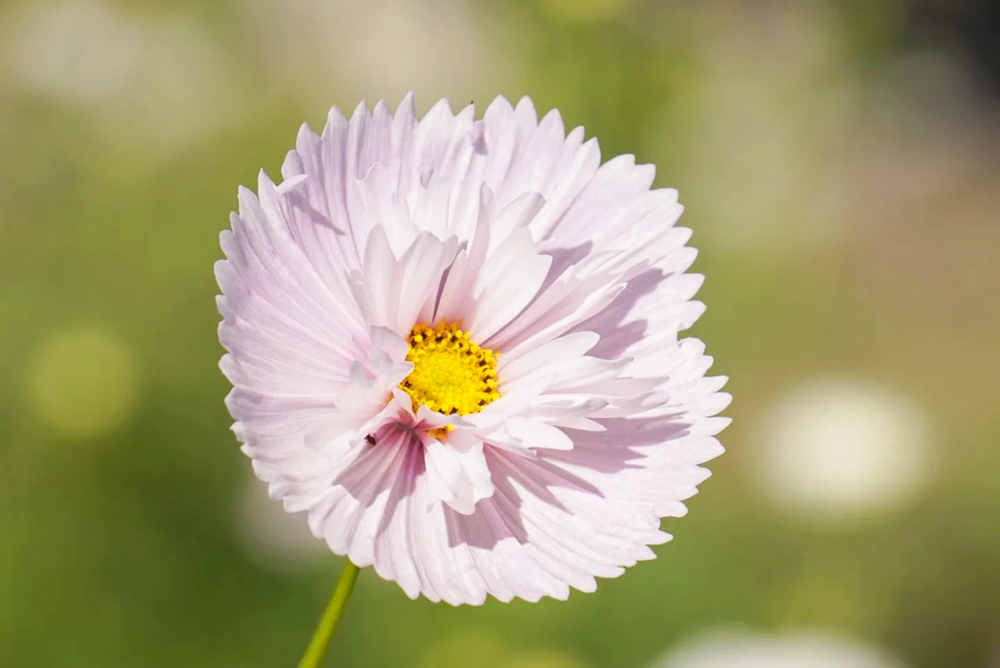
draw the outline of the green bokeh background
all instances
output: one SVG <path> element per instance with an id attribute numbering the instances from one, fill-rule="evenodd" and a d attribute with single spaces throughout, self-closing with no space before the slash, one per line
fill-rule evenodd
<path id="1" fill-rule="evenodd" d="M 301 121 L 319 128 L 332 103 L 349 112 L 360 99 L 397 101 L 412 88 L 422 111 L 442 96 L 483 109 L 495 94 L 531 95 L 541 113 L 557 106 L 570 127 L 583 124 L 607 157 L 626 152 L 658 165 L 657 185 L 679 188 L 709 309 L 692 334 L 705 339 L 735 399 L 721 457 L 686 518 L 664 523 L 677 538 L 624 576 L 567 600 L 455 608 L 407 599 L 399 588 L 364 570 L 333 651 L 341 666 L 466 666 L 538 668 L 646 666 L 687 639 L 720 627 L 769 634 L 809 628 L 878 646 L 913 667 L 1000 666 L 1000 299 L 1000 118 L 988 78 L 959 35 L 915 32 L 914 17 L 928 8 L 890 0 L 823 3 L 621 0 L 291 2 L 75 0 L 0 4 L 0 611 L 0 665 L 19 667 L 291 666 L 298 659 L 342 563 L 298 534 L 302 519 L 276 515 L 227 427 L 212 264 L 239 184 L 254 185 L 259 167 L 276 177 Z M 827 377 L 886 388 L 917 411 L 931 456 L 915 490 L 895 505 L 835 518 L 782 503 L 765 471 L 771 406 Z"/>

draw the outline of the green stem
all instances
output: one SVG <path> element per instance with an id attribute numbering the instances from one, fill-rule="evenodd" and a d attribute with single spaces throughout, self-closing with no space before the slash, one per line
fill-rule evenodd
<path id="1" fill-rule="evenodd" d="M 357 579 L 360 569 L 349 560 L 347 560 L 337 585 L 300 663 L 298 668 L 318 668 L 322 663 Z"/>

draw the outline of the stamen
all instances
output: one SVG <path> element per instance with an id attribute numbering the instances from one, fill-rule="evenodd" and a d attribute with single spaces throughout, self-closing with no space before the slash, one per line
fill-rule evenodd
<path id="1" fill-rule="evenodd" d="M 415 325 L 408 338 L 409 349 L 406 359 L 414 364 L 414 369 L 399 386 L 411 396 L 415 408 L 421 404 L 441 413 L 463 415 L 478 412 L 500 396 L 496 367 L 496 355 L 493 351 L 479 346 L 455 323 L 441 323 L 432 328 L 425 324 Z M 442 429 L 431 430 L 438 433 Z"/>

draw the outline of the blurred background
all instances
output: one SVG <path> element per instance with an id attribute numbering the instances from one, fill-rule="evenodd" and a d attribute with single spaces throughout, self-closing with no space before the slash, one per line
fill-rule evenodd
<path id="1" fill-rule="evenodd" d="M 239 184 L 253 184 L 259 167 L 274 176 L 302 121 L 319 129 L 331 104 L 350 112 L 360 99 L 398 101 L 412 88 L 422 111 L 442 96 L 483 109 L 496 94 L 532 96 L 541 113 L 558 106 L 567 122 L 599 137 L 605 158 L 624 152 L 658 165 L 658 185 L 678 187 L 707 282 L 700 296 L 710 308 L 692 333 L 706 340 L 735 397 L 723 455 L 684 519 L 666 522 L 676 541 L 657 549 L 660 557 L 571 600 L 461 608 L 407 600 L 399 588 L 364 571 L 333 650 L 340 666 L 480 666 L 488 668 L 711 667 L 919 668 L 1000 666 L 1000 112 L 1000 4 L 989 0 L 702 1 L 632 0 L 323 0 L 247 1 L 7 0 L 0 7 L 0 665 L 19 667 L 291 666 L 299 658 L 342 564 L 265 494 L 227 427 L 212 264 Z"/>

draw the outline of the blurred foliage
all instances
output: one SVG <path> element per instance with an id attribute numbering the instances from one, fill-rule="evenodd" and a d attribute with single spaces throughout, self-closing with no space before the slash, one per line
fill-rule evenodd
<path id="1" fill-rule="evenodd" d="M 998 166 L 996 105 L 966 54 L 909 39 L 912 7 L 901 0 L 831 3 L 621 0 L 290 2 L 59 1 L 6 3 L 0 10 L 0 456 L 0 664 L 7 666 L 290 666 L 304 647 L 340 564 L 326 553 L 280 568 L 256 555 L 243 525 L 247 494 L 263 495 L 227 427 L 212 267 L 238 184 L 252 185 L 260 166 L 274 177 L 302 119 L 319 127 L 330 103 L 349 111 L 360 98 L 398 100 L 412 87 L 423 110 L 441 96 L 483 109 L 496 93 L 532 96 L 541 112 L 559 107 L 569 126 L 584 124 L 607 156 L 627 152 L 659 166 L 658 185 L 679 188 L 707 282 L 700 296 L 710 308 L 693 333 L 705 339 L 735 398 L 722 456 L 687 518 L 665 524 L 678 540 L 657 550 L 661 557 L 570 601 L 455 608 L 407 599 L 398 587 L 364 571 L 334 649 L 343 666 L 643 666 L 691 634 L 716 626 L 831 629 L 890 649 L 912 667 L 983 666 L 1000 651 L 1000 410 Z M 833 376 L 884 382 L 926 412 L 936 460 L 915 498 L 891 511 L 836 524 L 785 513 L 760 482 L 761 411 L 805 380 Z"/>

